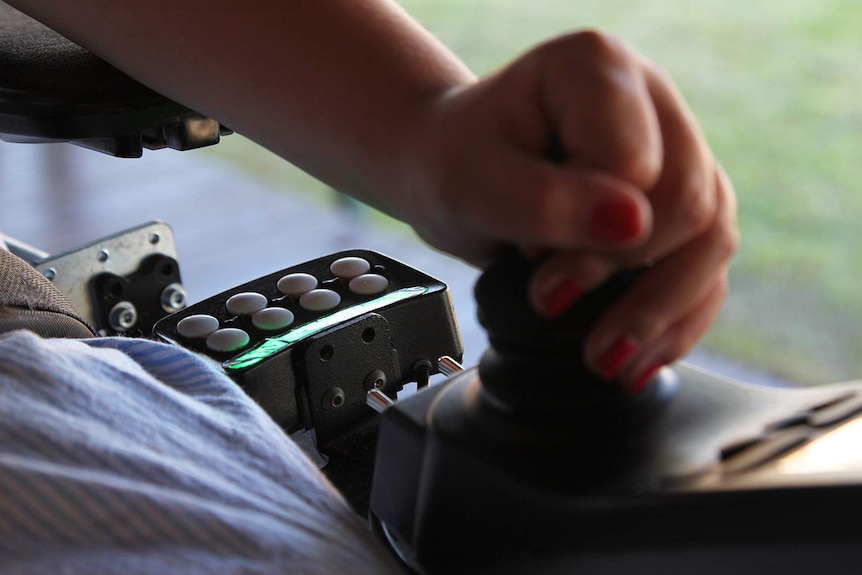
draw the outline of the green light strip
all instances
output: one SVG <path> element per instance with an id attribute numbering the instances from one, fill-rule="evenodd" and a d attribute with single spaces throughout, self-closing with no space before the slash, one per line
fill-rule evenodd
<path id="1" fill-rule="evenodd" d="M 249 368 L 267 359 L 275 354 L 304 339 L 336 325 L 360 316 L 368 312 L 378 310 L 389 305 L 427 293 L 429 288 L 422 286 L 414 286 L 400 289 L 383 295 L 375 299 L 352 306 L 296 327 L 285 333 L 266 340 L 253 349 L 223 363 L 224 370 L 235 371 Z"/>

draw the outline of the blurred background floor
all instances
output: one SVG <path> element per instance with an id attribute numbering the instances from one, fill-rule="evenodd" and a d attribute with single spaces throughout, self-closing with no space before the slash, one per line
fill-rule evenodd
<path id="1" fill-rule="evenodd" d="M 173 228 L 182 278 L 192 303 L 257 277 L 337 251 L 356 248 L 370 249 L 389 255 L 449 283 L 467 350 L 464 362 L 474 364 L 485 345 L 485 338 L 475 321 L 471 291 L 477 272 L 469 266 L 432 250 L 401 229 L 391 229 L 335 200 L 326 203 L 270 185 L 199 152 L 156 151 L 136 160 L 119 159 L 66 144 L 26 145 L 0 143 L 0 232 L 54 255 L 152 220 L 162 220 Z"/>
<path id="2" fill-rule="evenodd" d="M 465 346 L 464 365 L 476 364 L 486 345 L 486 337 L 477 322 L 471 291 L 478 272 L 465 264 L 434 251 L 405 229 L 386 226 L 339 201 L 324 202 L 283 189 L 200 152 L 148 151 L 141 160 L 118 159 L 67 144 L 25 145 L 0 142 L 0 232 L 55 255 L 151 220 L 161 220 L 173 227 L 182 277 L 192 303 L 254 278 L 343 249 L 366 248 L 392 256 L 449 284 Z M 782 380 L 699 350 L 686 359 L 693 363 L 735 379 L 773 385 L 785 384 Z"/>

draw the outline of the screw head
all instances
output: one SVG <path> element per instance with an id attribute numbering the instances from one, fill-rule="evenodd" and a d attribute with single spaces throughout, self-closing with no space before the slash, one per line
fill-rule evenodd
<path id="1" fill-rule="evenodd" d="M 187 293 L 184 287 L 179 283 L 171 283 L 162 290 L 160 297 L 160 302 L 164 311 L 168 313 L 172 313 L 180 310 L 186 307 Z"/>
<path id="2" fill-rule="evenodd" d="M 373 389 L 381 390 L 385 387 L 387 380 L 386 374 L 381 370 L 373 370 L 366 375 L 364 382 L 364 384 L 366 391 Z"/>
<path id="3" fill-rule="evenodd" d="M 337 386 L 329 389 L 323 394 L 322 401 L 322 406 L 324 410 L 332 410 L 337 409 L 343 406 L 346 398 L 343 390 Z"/>
<path id="4" fill-rule="evenodd" d="M 136 308 L 131 302 L 125 301 L 121 301 L 112 307 L 108 316 L 108 321 L 111 328 L 118 332 L 124 332 L 134 327 L 138 320 L 138 314 Z"/>

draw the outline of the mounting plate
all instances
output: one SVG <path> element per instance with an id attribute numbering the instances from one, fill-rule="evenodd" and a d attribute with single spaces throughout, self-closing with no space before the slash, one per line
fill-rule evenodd
<path id="1" fill-rule="evenodd" d="M 55 284 L 62 293 L 67 296 L 80 315 L 98 329 L 101 323 L 98 312 L 92 300 L 91 284 L 96 277 L 107 272 L 119 276 L 127 276 L 137 271 L 142 261 L 149 256 L 162 255 L 178 260 L 173 233 L 168 224 L 158 221 L 152 221 L 103 238 L 70 251 L 48 257 L 32 264 L 39 271 Z"/>

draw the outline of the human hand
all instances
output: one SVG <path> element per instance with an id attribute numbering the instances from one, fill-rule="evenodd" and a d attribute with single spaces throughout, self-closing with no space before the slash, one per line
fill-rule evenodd
<path id="1" fill-rule="evenodd" d="M 711 325 L 727 292 L 727 268 L 737 245 L 736 208 L 732 185 L 714 158 L 694 118 L 669 78 L 651 63 L 620 42 L 597 32 L 586 31 L 559 38 L 536 48 L 507 67 L 469 87 L 452 91 L 425 108 L 416 129 L 410 129 L 404 147 L 404 216 L 431 245 L 480 266 L 488 265 L 505 246 L 515 245 L 529 254 L 544 254 L 530 283 L 531 305 L 546 315 L 555 316 L 618 270 L 651 264 L 630 291 L 606 312 L 593 329 L 583 352 L 586 365 L 605 379 L 615 379 L 632 389 L 646 384 L 658 368 L 685 355 Z M 551 158 L 552 148 L 560 148 L 562 162 Z"/>

